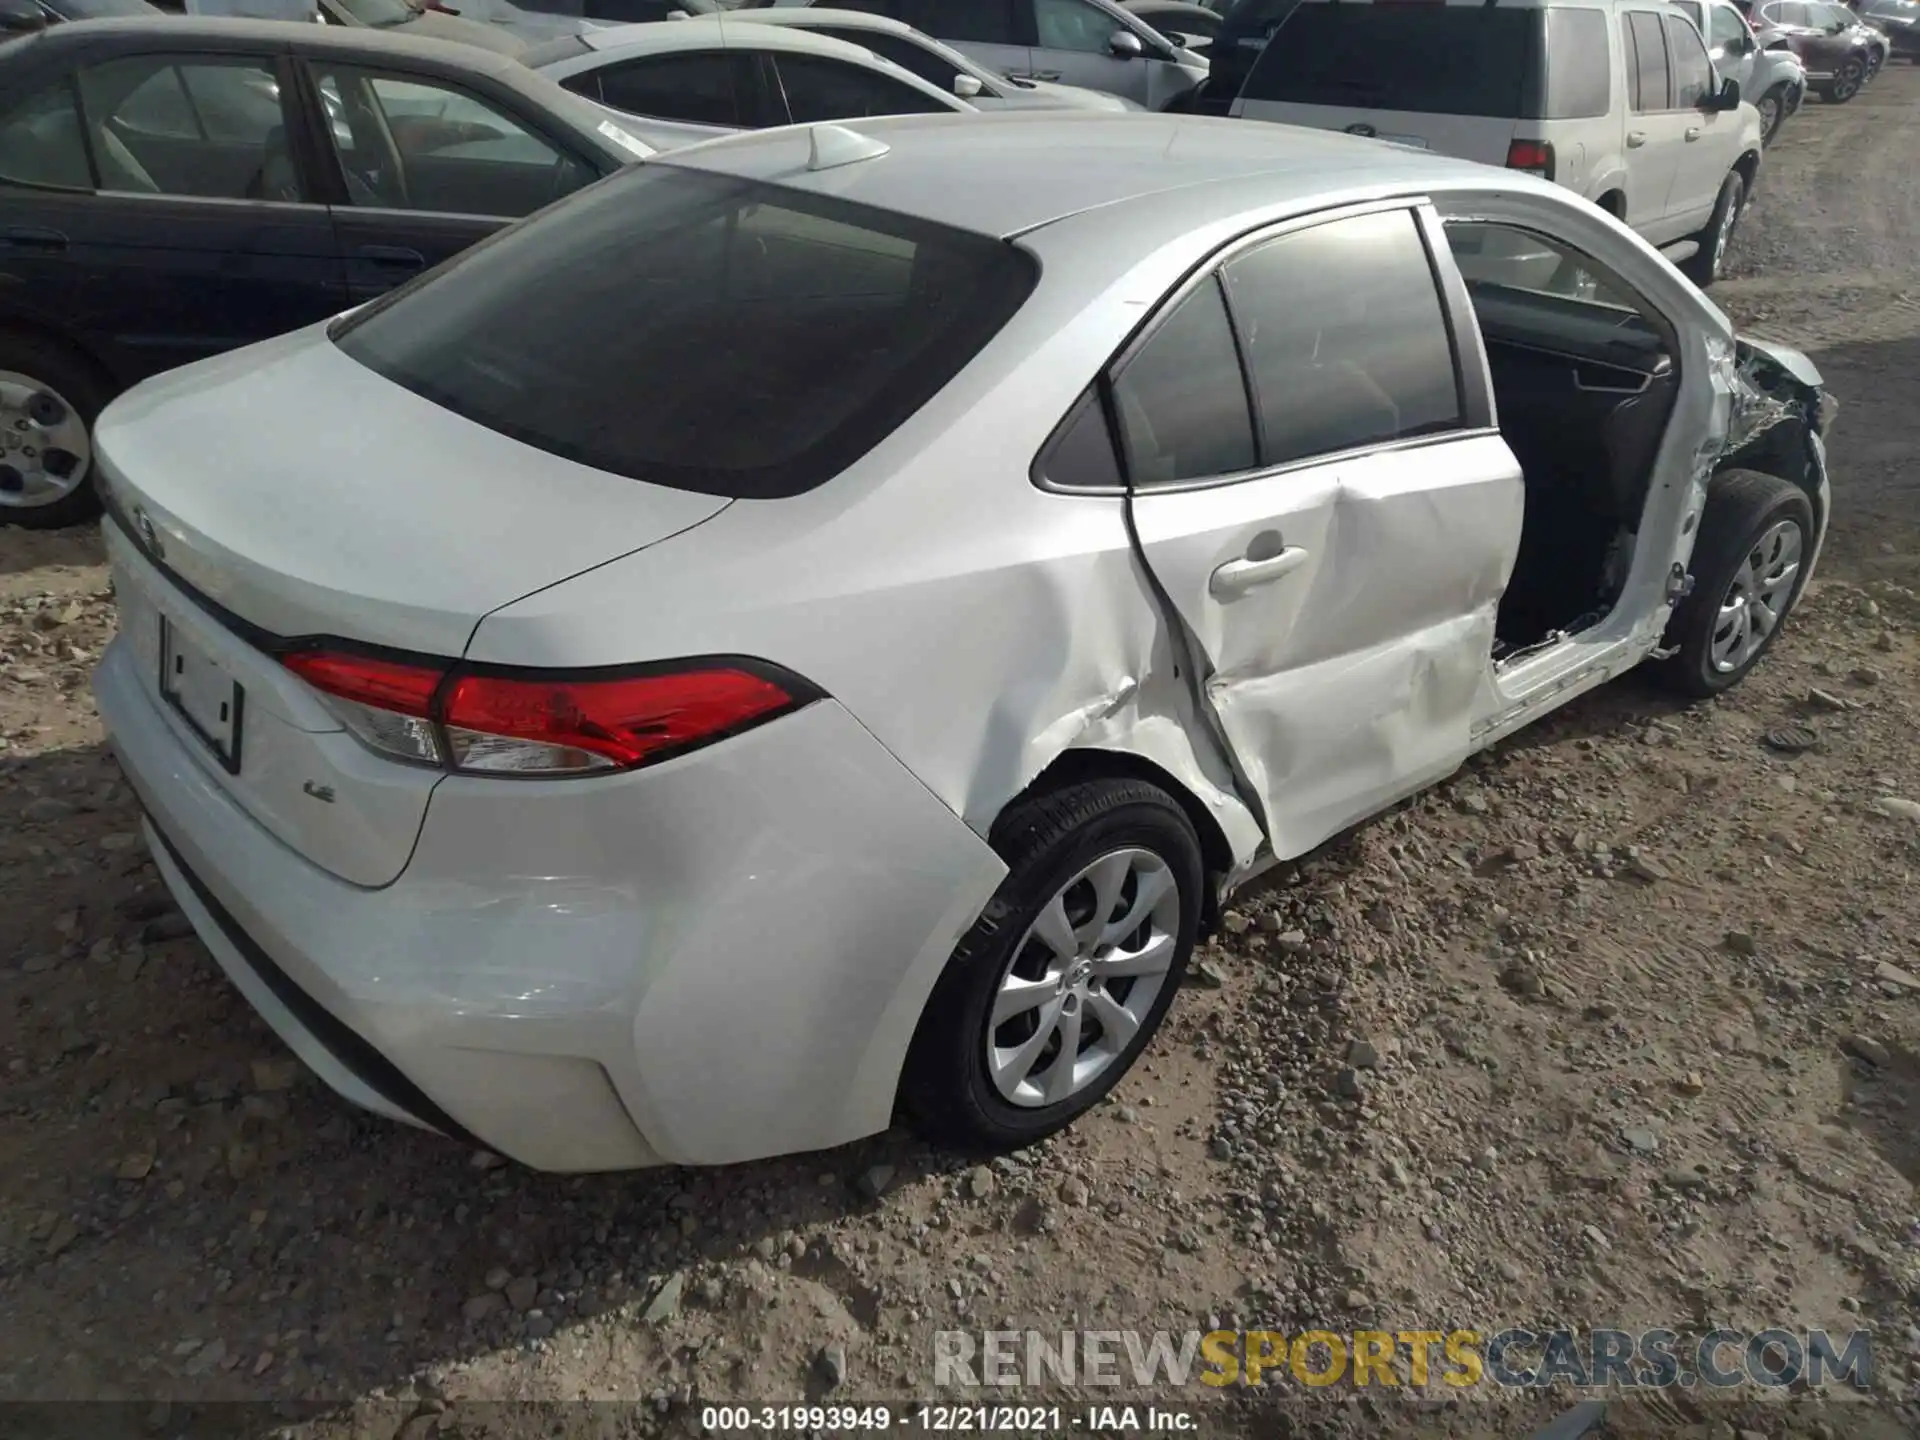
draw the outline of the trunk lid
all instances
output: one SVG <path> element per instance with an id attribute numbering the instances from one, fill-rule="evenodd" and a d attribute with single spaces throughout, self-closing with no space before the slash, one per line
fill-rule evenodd
<path id="1" fill-rule="evenodd" d="M 184 751 L 247 813 L 280 841 L 344 880 L 371 887 L 391 882 L 405 865 L 440 771 L 378 757 L 354 740 L 317 695 L 271 654 L 279 641 L 323 636 L 450 659 L 461 657 L 481 617 L 502 605 L 704 522 L 729 501 L 605 474 L 530 447 L 447 412 L 341 354 L 318 327 L 151 380 L 112 404 L 96 428 L 97 473 L 116 518 L 107 527 L 121 617 L 120 646 Z"/>

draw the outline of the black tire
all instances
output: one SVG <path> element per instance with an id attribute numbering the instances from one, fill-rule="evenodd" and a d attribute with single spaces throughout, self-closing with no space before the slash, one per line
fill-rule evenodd
<path id="1" fill-rule="evenodd" d="M 1652 667 L 1662 685 L 1695 699 L 1717 695 L 1739 683 L 1774 643 L 1799 598 L 1816 535 L 1812 505 L 1804 490 L 1779 477 L 1745 470 L 1728 470 L 1711 480 L 1690 568 L 1694 581 L 1692 592 L 1673 610 L 1662 642 L 1677 652 Z M 1783 521 L 1799 526 L 1800 557 L 1776 623 L 1753 652 L 1736 669 L 1721 671 L 1713 664 L 1712 645 L 1720 623 L 1721 607 L 1761 539 Z"/>
<path id="2" fill-rule="evenodd" d="M 30 335 L 0 329 L 0 370 L 29 376 L 58 392 L 78 413 L 90 434 L 110 394 L 94 368 L 67 347 Z M 91 474 L 68 495 L 45 505 L 27 506 L 0 503 L 0 524 L 45 530 L 64 528 L 96 517 L 101 510 Z"/>
<path id="3" fill-rule="evenodd" d="M 1863 86 L 1866 72 L 1866 63 L 1860 55 L 1847 57 L 1833 79 L 1823 85 L 1819 92 L 1827 103 L 1845 104 L 1857 95 Z"/>
<path id="4" fill-rule="evenodd" d="M 1783 83 L 1771 88 L 1762 96 L 1758 107 L 1762 116 L 1763 130 L 1761 140 L 1763 147 L 1771 144 L 1783 126 L 1788 115 L 1788 101 L 1787 86 Z M 1771 106 L 1771 118 L 1768 113 L 1769 102 Z"/>
<path id="5" fill-rule="evenodd" d="M 1725 177 L 1706 227 L 1691 238 L 1697 246 L 1695 254 L 1678 267 L 1702 290 L 1708 288 L 1718 279 L 1724 252 L 1720 240 L 1723 223 L 1727 226 L 1725 237 L 1729 244 L 1739 221 L 1746 194 L 1745 180 L 1738 171 L 1732 171 Z"/>
<path id="6" fill-rule="evenodd" d="M 1097 780 L 1073 783 L 1019 802 L 996 822 L 991 839 L 1010 871 L 979 919 L 957 947 L 928 1001 L 909 1051 L 901 1087 L 902 1109 L 929 1140 L 967 1150 L 1004 1151 L 1030 1145 L 1062 1129 L 1097 1104 L 1134 1064 L 1157 1030 L 1181 983 L 1194 944 L 1205 881 L 1202 850 L 1192 823 L 1178 803 L 1161 788 L 1138 780 Z M 1131 846 L 1150 851 L 1167 865 L 1176 881 L 1180 909 L 1172 963 L 1145 1017 L 1129 1044 L 1077 1094 L 1052 1105 L 1028 1107 L 1011 1104 L 996 1088 L 985 1063 L 991 1004 L 1039 913 L 1076 874 L 1106 853 Z"/>

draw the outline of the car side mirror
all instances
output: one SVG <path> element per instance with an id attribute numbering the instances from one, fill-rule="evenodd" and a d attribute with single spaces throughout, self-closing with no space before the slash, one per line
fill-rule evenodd
<path id="1" fill-rule="evenodd" d="M 1145 47 L 1139 37 L 1130 31 L 1125 29 L 1115 31 L 1109 40 L 1109 50 L 1115 57 L 1123 59 L 1136 59 L 1143 56 Z"/>
<path id="2" fill-rule="evenodd" d="M 1723 81 L 1715 97 L 1712 109 L 1722 112 L 1736 111 L 1741 102 L 1741 91 L 1737 80 L 1729 78 Z"/>
<path id="3" fill-rule="evenodd" d="M 964 100 L 972 100 L 982 93 L 982 84 L 978 77 L 958 71 L 953 77 L 952 88 L 954 95 Z"/>
<path id="4" fill-rule="evenodd" d="M 22 35 L 37 32 L 47 27 L 47 15 L 34 0 L 0 0 L 0 34 Z"/>

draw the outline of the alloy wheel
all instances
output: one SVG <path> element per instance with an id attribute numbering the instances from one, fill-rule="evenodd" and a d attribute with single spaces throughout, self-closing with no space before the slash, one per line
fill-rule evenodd
<path id="1" fill-rule="evenodd" d="M 29 375 L 0 369 L 0 507 L 27 509 L 50 505 L 71 495 L 85 483 L 91 466 L 91 443 L 85 422 L 67 397 Z"/>
<path id="2" fill-rule="evenodd" d="M 1756 539 L 1722 599 L 1709 649 L 1710 663 L 1722 675 L 1738 671 L 1751 662 L 1777 627 L 1792 598 L 1803 552 L 1803 531 L 1795 520 L 1779 520 Z"/>
<path id="3" fill-rule="evenodd" d="M 1835 100 L 1841 102 L 1849 100 L 1858 93 L 1862 85 L 1865 71 L 1862 62 L 1857 59 L 1849 59 L 1840 69 L 1832 85 L 1831 93 Z"/>
<path id="4" fill-rule="evenodd" d="M 1772 140 L 1781 122 L 1782 114 L 1782 103 L 1777 94 L 1769 94 L 1762 97 L 1757 106 L 1762 128 L 1763 144 Z"/>
<path id="5" fill-rule="evenodd" d="M 1092 1085 L 1126 1051 L 1150 1015 L 1175 959 L 1181 926 L 1179 885 L 1171 868 L 1160 856 L 1139 847 L 1112 851 L 1086 865 L 1053 895 L 1015 948 L 995 994 L 984 1037 L 988 1072 L 999 1095 L 1012 1105 L 1031 1108 L 1060 1104 Z"/>

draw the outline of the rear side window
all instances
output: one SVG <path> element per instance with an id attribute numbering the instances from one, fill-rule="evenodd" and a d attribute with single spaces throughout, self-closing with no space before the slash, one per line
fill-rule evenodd
<path id="1" fill-rule="evenodd" d="M 1254 469 L 1256 453 L 1248 396 L 1218 278 L 1210 277 L 1186 296 L 1119 373 L 1111 387 L 1130 477 L 1135 488 L 1148 488 Z"/>
<path id="2" fill-rule="evenodd" d="M 1624 16 L 1626 53 L 1631 105 L 1636 112 L 1662 111 L 1669 108 L 1668 64 L 1661 16 L 1644 12 L 1631 12 Z"/>
<path id="3" fill-rule="evenodd" d="M 1031 291 L 1038 271 L 1028 254 L 1005 242 L 849 202 L 693 170 L 646 164 L 634 168 L 478 245 L 418 285 L 405 287 L 337 324 L 332 334 L 344 353 L 431 402 L 527 444 L 614 474 L 707 494 L 762 500 L 800 494 L 847 468 L 940 391 L 1009 320 Z"/>
<path id="4" fill-rule="evenodd" d="M 1697 108 L 1706 103 L 1714 88 L 1714 74 L 1703 43 L 1697 31 L 1678 15 L 1666 18 L 1669 45 L 1674 106 L 1681 109 Z"/>
<path id="5" fill-rule="evenodd" d="M 1460 424 L 1461 406 L 1451 340 L 1427 249 L 1411 211 L 1397 210 L 1337 220 L 1273 240 L 1230 262 L 1224 270 L 1227 292 L 1250 376 L 1258 420 L 1261 464 L 1275 465 L 1446 431 Z"/>
<path id="6" fill-rule="evenodd" d="M 727 52 L 714 50 L 639 60 L 598 70 L 572 79 L 598 83 L 598 98 L 607 106 L 636 115 L 678 122 L 726 127 L 746 127 L 754 124 L 737 58 Z"/>
<path id="7" fill-rule="evenodd" d="M 1529 91 L 1537 86 L 1541 12 L 1491 6 L 1304 3 L 1295 10 L 1263 50 L 1242 91 L 1243 99 L 1422 113 L 1523 119 L 1534 108 Z"/>
<path id="8" fill-rule="evenodd" d="M 937 112 L 944 108 L 927 95 L 887 75 L 831 58 L 785 53 L 767 55 L 775 66 L 792 123 L 811 123 L 877 116 Z"/>
<path id="9" fill-rule="evenodd" d="M 0 181 L 71 190 L 91 190 L 95 186 L 76 98 L 70 85 L 65 82 L 42 92 L 0 116 Z"/>
<path id="10" fill-rule="evenodd" d="M 1611 69 L 1605 12 L 1591 9 L 1550 9 L 1547 13 L 1544 118 L 1559 120 L 1606 116 L 1611 110 Z"/>

